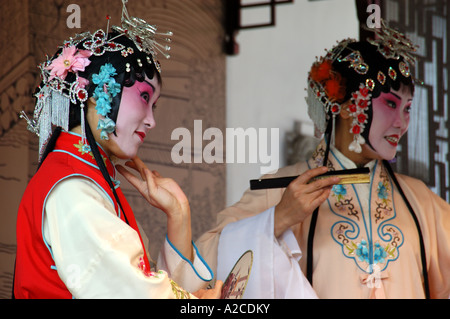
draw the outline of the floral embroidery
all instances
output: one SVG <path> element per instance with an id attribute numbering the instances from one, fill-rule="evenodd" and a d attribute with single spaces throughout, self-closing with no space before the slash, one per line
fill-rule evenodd
<path id="1" fill-rule="evenodd" d="M 353 242 L 351 242 L 351 245 L 345 244 L 344 246 L 347 248 L 349 256 L 350 255 L 354 255 L 356 250 L 358 249 L 358 245 Z"/>
<path id="2" fill-rule="evenodd" d="M 146 277 L 149 277 L 160 278 L 159 275 L 164 275 L 164 272 L 162 271 L 155 272 L 150 269 L 147 269 L 145 262 L 143 257 L 142 256 L 139 258 L 138 267 Z"/>
<path id="3" fill-rule="evenodd" d="M 380 263 L 383 264 L 387 255 L 386 249 L 381 246 L 380 243 L 376 242 L 373 246 L 373 252 L 370 251 L 370 247 L 365 239 L 362 239 L 361 243 L 357 244 L 356 254 L 361 262 L 365 262 L 370 265 L 375 265 Z M 373 256 L 373 260 L 371 260 L 372 258 L 372 254 Z"/>
<path id="4" fill-rule="evenodd" d="M 385 249 L 385 250 L 387 254 L 387 256 L 388 254 L 390 258 L 394 258 L 394 253 L 395 255 L 396 248 L 395 246 L 392 248 L 391 249 L 389 244 L 388 244 Z"/>
<path id="5" fill-rule="evenodd" d="M 384 202 L 388 201 L 388 192 L 389 190 L 386 184 L 382 182 L 379 182 L 378 189 L 378 197 L 384 201 Z"/>
<path id="6" fill-rule="evenodd" d="M 190 299 L 190 294 L 179 286 L 174 281 L 170 279 L 170 282 L 172 287 L 172 291 L 177 299 Z"/>
<path id="7" fill-rule="evenodd" d="M 336 198 L 335 207 L 342 213 L 348 212 L 347 213 L 348 216 L 354 216 L 358 221 L 359 219 L 359 212 L 355 209 L 355 205 L 352 202 L 352 197 L 347 197 L 348 193 L 346 185 L 334 185 L 332 189 L 332 195 Z"/>
<path id="8" fill-rule="evenodd" d="M 138 263 L 138 267 L 146 277 L 151 277 L 159 279 L 161 277 L 158 275 L 165 275 L 165 273 L 161 270 L 157 272 L 151 271 L 151 269 L 147 269 L 145 262 L 142 256 L 141 256 Z M 183 289 L 171 279 L 169 277 L 169 281 L 171 285 L 172 291 L 176 298 L 179 299 L 190 299 L 190 294 L 186 291 Z"/>
<path id="9" fill-rule="evenodd" d="M 391 204 L 391 200 L 389 197 L 389 193 L 391 190 L 388 178 L 386 174 L 382 173 L 380 176 L 382 180 L 378 183 L 377 192 L 377 196 L 380 201 L 376 201 L 375 215 L 375 219 L 377 223 L 381 220 L 391 217 L 393 209 Z"/>
<path id="10" fill-rule="evenodd" d="M 360 261 L 362 261 L 366 262 L 370 264 L 369 255 L 369 248 L 367 247 L 367 243 L 364 239 L 361 241 L 362 242 L 357 244 L 356 254 L 358 257 Z"/>
<path id="11" fill-rule="evenodd" d="M 403 245 L 404 239 L 402 232 L 395 224 L 396 214 L 395 210 L 393 185 L 385 169 L 380 162 L 376 162 L 372 170 L 369 199 L 359 198 L 359 188 L 366 186 L 352 185 L 335 185 L 327 202 L 332 214 L 325 218 L 332 222 L 330 232 L 331 237 L 341 248 L 342 254 L 346 257 L 354 260 L 356 266 L 363 272 L 367 272 L 370 266 L 376 265 L 383 271 L 388 267 L 389 263 L 395 261 L 399 256 L 399 249 Z M 325 144 L 322 140 L 309 163 L 310 167 L 316 167 Z M 334 170 L 342 166 L 331 151 L 327 166 Z"/>
<path id="12" fill-rule="evenodd" d="M 334 196 L 335 196 L 338 201 L 340 201 L 347 195 L 347 191 L 345 185 L 334 185 L 332 189 L 332 192 Z"/>
<path id="13" fill-rule="evenodd" d="M 81 154 L 82 155 L 88 154 L 93 158 L 91 159 L 95 160 L 95 158 L 91 150 L 90 146 L 82 142 L 84 141 L 80 140 L 79 140 L 78 144 L 73 144 L 73 145 Z M 106 158 L 102 155 L 101 156 L 103 160 L 105 164 L 106 162 Z"/>
<path id="14" fill-rule="evenodd" d="M 364 214 L 362 204 L 359 200 L 354 186 L 341 187 L 344 185 L 336 185 L 332 190 L 332 195 L 329 200 L 335 205 L 330 205 L 334 214 L 338 216 L 342 219 L 334 224 L 332 230 L 332 235 L 335 241 L 339 243 L 345 256 L 354 259 L 359 268 L 363 271 L 367 271 L 368 266 L 379 265 L 380 269 L 386 268 L 389 262 L 397 259 L 398 255 L 398 249 L 403 243 L 403 236 L 398 228 L 391 223 L 396 216 L 393 206 L 392 195 L 392 187 L 383 167 L 376 165 L 372 178 L 374 182 L 368 207 L 368 212 Z M 379 236 L 377 240 L 373 237 L 375 233 Z M 373 225 L 370 221 L 374 221 Z"/>
<path id="15" fill-rule="evenodd" d="M 386 255 L 387 257 L 386 249 L 381 246 L 379 242 L 375 243 L 374 256 L 374 264 L 378 264 L 379 263 L 383 264 L 385 261 Z"/>
<path id="16" fill-rule="evenodd" d="M 84 155 L 88 153 L 91 153 L 91 149 L 89 145 L 82 143 L 82 140 L 80 140 L 78 144 L 73 144 L 78 150 L 81 154 L 82 155 Z"/>

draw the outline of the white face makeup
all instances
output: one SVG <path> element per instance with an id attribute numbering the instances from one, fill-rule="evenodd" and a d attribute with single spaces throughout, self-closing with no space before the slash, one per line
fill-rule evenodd
<path id="1" fill-rule="evenodd" d="M 126 159 L 135 157 L 139 148 L 143 142 L 150 129 L 156 127 L 156 122 L 154 118 L 154 110 L 158 99 L 160 95 L 160 84 L 156 76 L 152 79 L 145 78 L 143 82 L 136 81 L 134 85 L 130 87 L 123 86 L 121 101 L 116 123 L 116 134 L 109 134 L 110 142 L 109 152 L 119 158 Z"/>
<path id="2" fill-rule="evenodd" d="M 401 137 L 405 134 L 409 126 L 410 118 L 410 110 L 413 97 L 409 88 L 402 85 L 398 91 L 391 90 L 389 93 L 383 93 L 378 97 L 372 100 L 372 120 L 369 135 L 369 141 L 372 148 L 378 155 L 381 159 L 390 160 L 394 158 L 397 151 L 397 147 Z"/>

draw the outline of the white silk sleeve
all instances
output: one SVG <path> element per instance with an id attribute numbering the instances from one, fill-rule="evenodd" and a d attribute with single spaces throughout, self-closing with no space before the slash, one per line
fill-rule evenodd
<path id="1" fill-rule="evenodd" d="M 218 257 L 217 278 L 224 281 L 234 264 L 245 251 L 253 250 L 253 263 L 245 292 L 243 297 L 249 299 L 280 299 L 289 298 L 314 299 L 318 297 L 302 272 L 298 263 L 301 257 L 301 251 L 294 235 L 290 229 L 276 239 L 274 235 L 274 209 L 273 207 L 260 214 L 228 224 L 223 230 L 220 236 L 218 248 Z"/>
<path id="2" fill-rule="evenodd" d="M 167 298 L 194 297 L 182 289 L 162 270 L 146 275 L 140 268 L 144 251 L 138 233 L 132 228 L 117 217 L 112 200 L 102 189 L 93 182 L 85 178 L 76 178 L 72 177 L 57 184 L 48 195 L 45 205 L 45 213 L 43 217 L 43 231 L 44 239 L 51 253 L 55 263 L 53 267 L 72 294 L 74 298 Z"/>
<path id="3" fill-rule="evenodd" d="M 184 257 L 172 244 L 166 236 L 166 239 L 159 255 L 157 264 L 159 269 L 165 270 L 171 278 L 185 289 L 192 292 L 205 288 L 213 278 L 213 273 L 209 266 L 203 259 L 199 253 L 197 248 L 193 242 L 194 258 L 193 262 Z"/>

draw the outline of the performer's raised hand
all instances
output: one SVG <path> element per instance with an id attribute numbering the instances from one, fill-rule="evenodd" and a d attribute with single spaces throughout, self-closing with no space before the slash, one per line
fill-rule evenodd
<path id="1" fill-rule="evenodd" d="M 138 172 L 141 178 L 136 176 L 121 165 L 116 165 L 118 172 L 124 176 L 144 197 L 151 205 L 164 211 L 166 214 L 171 215 L 178 214 L 189 209 L 189 203 L 187 197 L 176 182 L 170 178 L 163 177 L 156 171 L 151 171 L 139 157 L 135 157 L 134 159 L 125 163 L 126 166 Z"/>
<path id="2" fill-rule="evenodd" d="M 129 161 L 124 164 L 139 173 L 140 178 L 121 165 L 116 165 L 118 172 L 126 178 L 140 193 L 151 205 L 162 210 L 167 216 L 167 230 L 169 239 L 174 246 L 187 258 L 192 260 L 193 256 L 191 240 L 191 230 L 190 209 L 189 202 L 185 194 L 174 180 L 170 178 L 163 177 L 156 171 L 151 171 L 138 156 Z"/>
<path id="3" fill-rule="evenodd" d="M 290 227 L 301 222 L 308 216 L 312 214 L 316 208 L 322 204 L 329 196 L 332 186 L 339 182 L 339 177 L 331 177 L 317 180 L 310 182 L 312 178 L 325 173 L 329 170 L 325 167 L 319 167 L 307 171 L 292 181 L 286 189 L 280 201 L 275 208 L 274 226 L 275 236 L 279 236 Z"/>

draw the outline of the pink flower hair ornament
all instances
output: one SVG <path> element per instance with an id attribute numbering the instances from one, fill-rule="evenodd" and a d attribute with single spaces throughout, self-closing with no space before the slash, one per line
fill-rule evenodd
<path id="1" fill-rule="evenodd" d="M 28 124 L 28 129 L 39 136 L 39 159 L 42 156 L 46 142 L 48 141 L 52 131 L 52 125 L 59 126 L 67 131 L 69 127 L 69 115 L 70 103 L 80 103 L 81 111 L 84 112 L 84 103 L 88 98 L 88 93 L 85 88 L 89 84 L 88 80 L 78 75 L 78 72 L 83 72 L 91 64 L 90 58 L 93 53 L 88 50 L 80 50 L 73 44 L 66 43 L 62 48 L 61 52 L 58 56 L 39 65 L 43 82 L 35 96 L 37 101 L 33 119 L 29 119 L 24 111 L 20 112 L 20 117 L 25 118 Z M 76 78 L 72 83 L 65 80 L 69 73 L 73 73 Z M 81 125 L 84 129 L 84 118 Z M 85 117 L 82 112 L 82 118 Z M 83 140 L 85 139 L 83 133 Z"/>
<path id="2" fill-rule="evenodd" d="M 58 77 L 64 81 L 69 71 L 76 74 L 80 71 L 85 71 L 85 68 L 92 62 L 88 59 L 92 55 L 92 51 L 84 50 L 77 49 L 75 45 L 63 48 L 61 54 L 57 58 L 53 60 L 51 64 L 44 68 L 50 72 L 50 76 L 49 81 L 56 77 Z"/>

